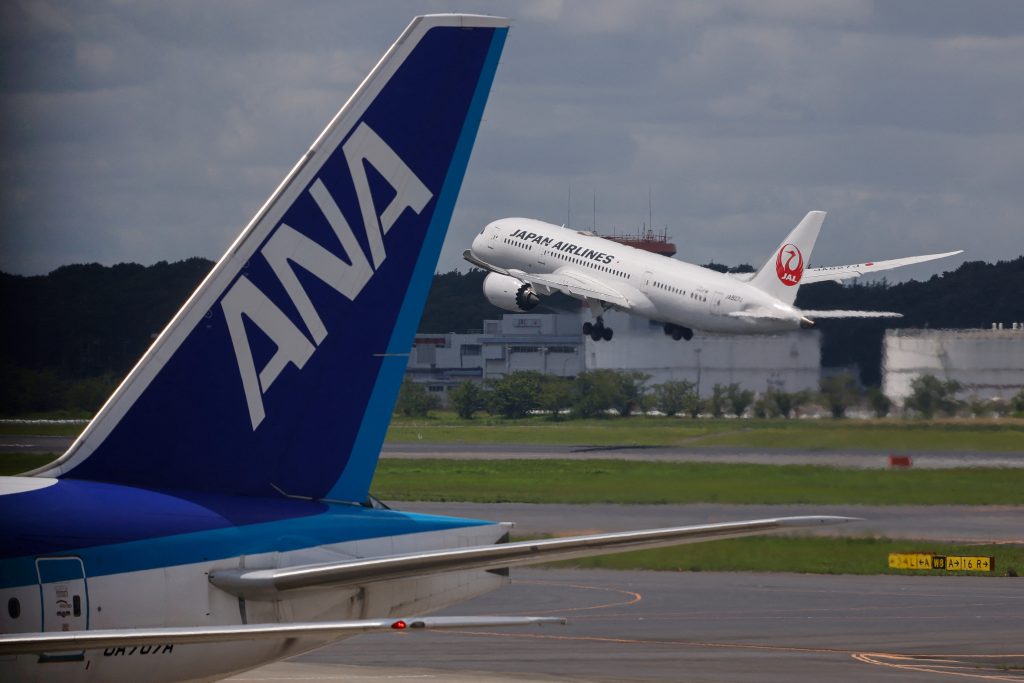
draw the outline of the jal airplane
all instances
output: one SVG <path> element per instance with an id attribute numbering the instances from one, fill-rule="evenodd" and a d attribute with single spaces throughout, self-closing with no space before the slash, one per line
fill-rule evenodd
<path id="1" fill-rule="evenodd" d="M 484 294 L 491 303 L 505 310 L 525 313 L 538 305 L 541 297 L 558 291 L 586 302 L 595 320 L 583 324 L 583 332 L 596 341 L 611 341 L 614 331 L 604 324 L 603 313 L 613 308 L 663 323 L 665 334 L 690 341 L 695 330 L 730 333 L 771 333 L 813 326 L 815 318 L 901 317 L 900 313 L 844 310 L 800 310 L 793 305 L 800 285 L 830 280 L 836 281 L 960 254 L 960 251 L 841 266 L 807 268 L 811 253 L 826 213 L 811 210 L 754 275 L 725 274 L 599 237 L 590 232 L 573 230 L 532 219 L 508 218 L 489 223 L 474 239 L 471 249 L 464 252 L 464 259 L 489 272 L 483 283 Z"/>
<path id="2" fill-rule="evenodd" d="M 214 680 L 362 633 L 545 623 L 549 617 L 432 617 L 423 615 L 508 584 L 508 566 L 840 522 L 834 517 L 779 518 L 508 543 L 509 524 L 388 510 L 368 492 L 428 290 L 508 29 L 507 19 L 447 14 L 415 18 L 308 150 L 71 447 L 55 463 L 20 477 L 0 477 L 0 679 L 8 681 L 153 681 Z"/>

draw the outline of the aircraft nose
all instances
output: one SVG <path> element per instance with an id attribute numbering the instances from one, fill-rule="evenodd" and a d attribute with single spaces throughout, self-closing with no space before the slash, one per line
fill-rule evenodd
<path id="1" fill-rule="evenodd" d="M 495 229 L 495 223 L 490 223 L 483 228 L 473 240 L 471 245 L 471 249 L 475 254 L 480 254 L 484 248 L 490 232 Z"/>
<path id="2" fill-rule="evenodd" d="M 475 253 L 480 253 L 485 237 L 485 229 L 474 238 L 471 245 L 471 251 Z"/>

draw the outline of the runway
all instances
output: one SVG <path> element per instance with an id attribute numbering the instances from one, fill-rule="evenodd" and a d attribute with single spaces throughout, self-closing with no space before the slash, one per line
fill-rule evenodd
<path id="1" fill-rule="evenodd" d="M 1024 681 L 1024 585 L 1019 578 L 972 577 L 832 576 L 753 573 L 688 573 L 584 570 L 515 569 L 511 586 L 447 610 L 449 614 L 511 614 L 564 615 L 572 620 L 566 627 L 363 636 L 235 677 L 232 682 L 262 683 L 405 680 L 463 683 L 504 683 L 530 681 L 693 681 L 731 683 L 902 681 Z M 1024 508 L 1017 506 L 623 505 L 553 505 L 402 502 L 393 506 L 401 510 L 516 522 L 516 535 L 584 533 L 788 515 L 833 514 L 866 518 L 862 522 L 819 530 L 846 536 L 870 534 L 918 540 L 1024 542 Z M 767 452 L 742 449 L 609 448 L 444 444 L 386 444 L 382 458 L 550 458 L 819 464 L 843 467 L 887 467 L 887 454 L 867 452 Z M 1004 453 L 913 453 L 914 467 L 1024 467 L 1024 452 Z M 1 437 L 0 452 L 63 452 L 72 439 L 66 437 Z"/>
<path id="2" fill-rule="evenodd" d="M 610 459 L 675 462 L 709 462 L 735 464 L 806 465 L 819 465 L 847 468 L 889 468 L 889 452 L 846 449 L 839 451 L 819 451 L 706 446 L 672 447 L 601 446 L 562 446 L 523 444 L 464 444 L 406 443 L 385 443 L 381 457 L 389 458 L 510 459 Z M 1024 451 L 996 452 L 937 452 L 910 452 L 914 468 L 935 469 L 967 467 L 991 467 L 1024 468 Z"/>
<path id="3" fill-rule="evenodd" d="M 1024 506 L 869 506 L 847 505 L 733 505 L 711 504 L 661 505 L 582 505 L 507 503 L 502 504 L 398 502 L 390 504 L 397 510 L 499 521 L 510 521 L 516 524 L 513 533 L 518 536 L 553 535 L 572 535 L 605 531 L 615 531 L 775 517 L 825 514 L 863 518 L 864 521 L 815 529 L 810 533 L 833 536 L 865 536 L 958 542 L 1024 543 Z"/>
<path id="4" fill-rule="evenodd" d="M 1019 579 L 966 577 L 832 576 L 753 573 L 683 573 L 545 570 L 514 570 L 513 585 L 448 611 L 452 614 L 508 614 L 565 615 L 572 621 L 568 626 L 527 629 L 364 636 L 230 679 L 249 682 L 420 679 L 434 681 L 684 681 L 772 683 L 890 681 L 1024 681 L 1024 596 Z"/>
<path id="5" fill-rule="evenodd" d="M 822 465 L 855 469 L 889 468 L 889 453 L 851 449 L 842 451 L 789 451 L 782 449 L 754 449 L 738 446 L 629 446 L 546 445 L 511 443 L 405 443 L 384 443 L 383 458 L 448 458 L 456 460 L 543 460 L 555 458 L 567 460 L 630 460 L 655 462 L 775 465 Z M 898 455 L 910 455 L 916 469 L 944 469 L 960 467 L 1024 467 L 1024 450 L 998 453 L 920 452 Z"/>
<path id="6" fill-rule="evenodd" d="M 781 465 L 806 464 L 848 468 L 889 468 L 889 453 L 851 449 L 839 451 L 798 451 L 728 447 L 700 447 L 570 446 L 526 444 L 400 443 L 384 443 L 380 457 L 409 459 L 432 458 L 465 459 L 611 459 L 674 462 L 702 462 Z M 1024 451 L 996 452 L 944 452 L 912 452 L 913 466 L 920 469 L 974 467 L 1024 468 Z M 0 453 L 63 453 L 71 444 L 74 438 L 65 436 L 20 435 L 16 436 L 0 436 Z"/>

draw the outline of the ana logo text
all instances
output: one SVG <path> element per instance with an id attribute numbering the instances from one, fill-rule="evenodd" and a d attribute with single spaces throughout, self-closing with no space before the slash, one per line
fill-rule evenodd
<path id="1" fill-rule="evenodd" d="M 349 300 L 355 300 L 386 257 L 383 238 L 407 207 L 419 214 L 434 195 L 385 141 L 365 123 L 361 123 L 342 147 L 355 190 L 370 253 L 367 258 L 342 211 L 321 179 L 314 180 L 308 191 L 329 224 L 348 258 L 348 262 L 295 228 L 281 222 L 260 251 L 270 266 L 300 315 L 306 330 L 300 330 L 275 303 L 244 275 L 238 278 L 221 301 L 239 369 L 253 429 L 266 417 L 262 398 L 289 362 L 300 370 L 329 333 L 295 273 L 296 265 L 318 278 Z M 242 316 L 259 328 L 276 345 L 276 351 L 264 367 L 257 372 Z M 369 163 L 389 183 L 396 193 L 386 208 L 378 214 L 371 195 L 365 164 Z"/>
<path id="2" fill-rule="evenodd" d="M 785 286 L 794 286 L 799 284 L 801 278 L 804 270 L 804 264 L 802 254 L 798 247 L 792 244 L 786 244 L 779 250 L 776 261 L 776 272 L 779 279 Z"/>

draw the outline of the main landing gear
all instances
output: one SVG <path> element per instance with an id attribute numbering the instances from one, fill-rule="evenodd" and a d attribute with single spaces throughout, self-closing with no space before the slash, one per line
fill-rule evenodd
<path id="1" fill-rule="evenodd" d="M 602 340 L 610 342 L 613 337 L 613 329 L 605 327 L 602 316 L 598 316 L 595 323 L 587 322 L 583 323 L 583 334 L 590 336 L 593 341 L 597 342 Z"/>
<path id="2" fill-rule="evenodd" d="M 691 340 L 694 334 L 692 329 L 686 327 L 668 323 L 664 324 L 664 333 L 671 336 L 675 340 L 685 339 L 687 341 Z"/>

